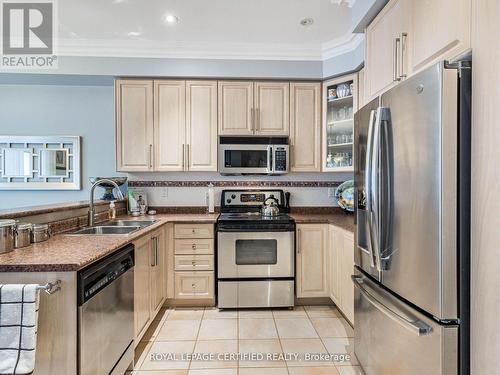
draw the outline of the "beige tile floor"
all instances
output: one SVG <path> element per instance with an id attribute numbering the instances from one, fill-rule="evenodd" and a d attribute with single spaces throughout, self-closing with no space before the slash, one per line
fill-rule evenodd
<path id="1" fill-rule="evenodd" d="M 243 310 L 239 311 L 229 310 L 220 311 L 215 308 L 190 308 L 162 309 L 137 347 L 134 371 L 129 375 L 363 375 L 352 352 L 353 344 L 353 329 L 335 308 L 330 306 L 299 306 L 292 310 L 286 309 Z M 304 359 L 307 353 L 338 354 L 351 354 L 350 360 L 334 360 Z M 263 355 L 258 360 L 250 358 L 238 358 L 237 353 Z M 282 358 L 279 354 L 293 353 L 299 357 Z M 268 353 L 277 356 L 269 359 Z"/>

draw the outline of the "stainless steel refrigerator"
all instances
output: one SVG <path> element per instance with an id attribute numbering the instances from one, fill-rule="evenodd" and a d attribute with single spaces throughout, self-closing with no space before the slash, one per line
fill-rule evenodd
<path id="1" fill-rule="evenodd" d="M 366 375 L 465 375 L 469 373 L 469 314 L 470 159 L 470 126 L 471 66 L 468 61 L 452 65 L 441 62 L 406 80 L 366 105 L 355 114 L 355 199 L 356 203 L 355 266 L 352 278 L 355 289 L 354 346 L 356 355 Z"/>

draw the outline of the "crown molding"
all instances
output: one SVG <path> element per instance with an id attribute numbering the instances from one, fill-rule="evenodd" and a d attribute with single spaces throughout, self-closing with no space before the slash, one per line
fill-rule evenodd
<path id="1" fill-rule="evenodd" d="M 351 34 L 344 37 L 320 44 L 300 44 L 240 43 L 214 43 L 150 41 L 141 39 L 123 40 L 59 39 L 58 44 L 58 54 L 62 56 L 149 58 L 177 58 L 200 59 L 257 60 L 320 61 L 350 52 L 356 48 L 364 39 L 361 34 Z"/>

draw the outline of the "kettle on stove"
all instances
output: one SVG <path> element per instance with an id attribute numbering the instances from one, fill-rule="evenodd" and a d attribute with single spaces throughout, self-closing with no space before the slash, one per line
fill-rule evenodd
<path id="1" fill-rule="evenodd" d="M 262 209 L 262 215 L 265 216 L 275 216 L 279 215 L 280 211 L 278 204 L 278 200 L 273 196 L 269 196 L 264 202 L 261 211 Z"/>

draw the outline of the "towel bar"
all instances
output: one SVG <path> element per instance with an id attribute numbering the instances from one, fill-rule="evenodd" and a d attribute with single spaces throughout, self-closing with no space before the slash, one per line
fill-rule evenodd
<path id="1" fill-rule="evenodd" d="M 38 286 L 37 289 L 42 290 L 44 290 L 46 293 L 50 295 L 55 293 L 61 289 L 61 280 L 57 280 L 54 282 L 48 282 L 47 284 Z"/>

